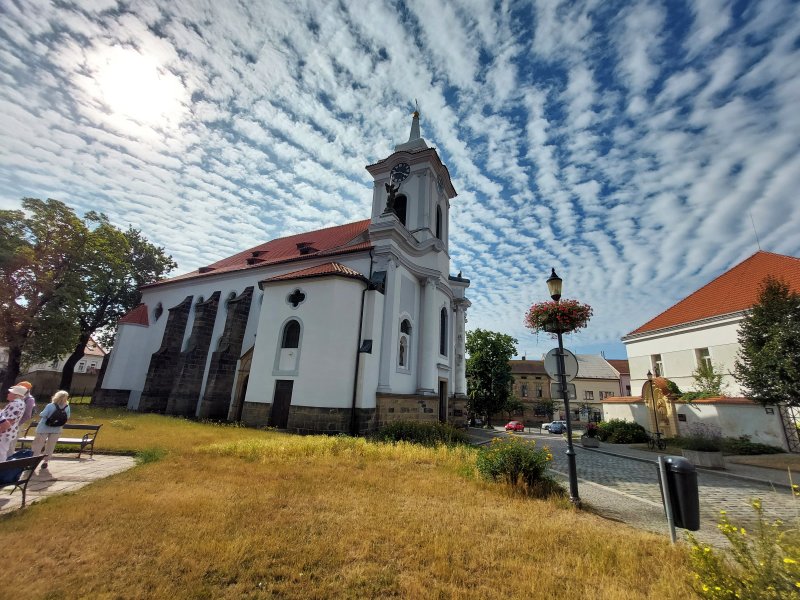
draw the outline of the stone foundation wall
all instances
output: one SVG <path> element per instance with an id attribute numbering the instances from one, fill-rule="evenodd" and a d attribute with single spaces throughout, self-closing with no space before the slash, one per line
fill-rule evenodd
<path id="1" fill-rule="evenodd" d="M 448 400 L 448 422 L 453 425 L 458 426 L 464 426 L 468 415 L 467 407 L 468 399 L 465 397 L 450 397 Z"/>
<path id="2" fill-rule="evenodd" d="M 107 407 L 127 407 L 130 396 L 130 390 L 110 389 L 102 389 L 102 388 L 95 391 L 91 401 L 92 406 Z"/>
<path id="3" fill-rule="evenodd" d="M 268 419 L 271 407 L 271 403 L 248 402 L 244 402 L 242 413 L 241 422 L 245 425 L 251 427 L 264 427 L 268 424 Z"/>
<path id="4" fill-rule="evenodd" d="M 399 421 L 438 422 L 439 397 L 431 396 L 392 394 L 377 394 L 376 399 L 376 413 L 374 427 L 379 429 L 391 423 Z"/>

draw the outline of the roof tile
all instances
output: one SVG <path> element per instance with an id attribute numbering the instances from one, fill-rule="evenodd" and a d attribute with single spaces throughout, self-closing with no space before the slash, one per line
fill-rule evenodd
<path id="1" fill-rule="evenodd" d="M 118 324 L 133 324 L 143 326 L 149 326 L 148 309 L 147 304 L 140 304 L 124 315 L 118 322 Z"/>
<path id="2" fill-rule="evenodd" d="M 783 279 L 793 291 L 800 292 L 800 258 L 759 251 L 744 261 L 735 266 L 676 304 L 627 335 L 632 335 L 684 324 L 712 317 L 724 315 L 750 309 L 758 300 L 763 280 L 770 275 L 778 279 Z"/>
<path id="3" fill-rule="evenodd" d="M 261 283 L 268 283 L 291 280 L 331 275 L 335 275 L 367 281 L 367 278 L 357 271 L 336 262 L 330 262 L 324 264 L 283 274 L 266 279 Z"/>

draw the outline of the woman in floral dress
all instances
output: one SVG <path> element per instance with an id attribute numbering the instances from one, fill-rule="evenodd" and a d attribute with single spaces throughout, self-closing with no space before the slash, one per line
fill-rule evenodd
<path id="1" fill-rule="evenodd" d="M 15 450 L 17 436 L 22 417 L 25 411 L 25 406 L 24 397 L 28 390 L 25 387 L 17 385 L 9 388 L 7 397 L 8 403 L 4 409 L 0 412 L 0 461 L 5 461 Z"/>

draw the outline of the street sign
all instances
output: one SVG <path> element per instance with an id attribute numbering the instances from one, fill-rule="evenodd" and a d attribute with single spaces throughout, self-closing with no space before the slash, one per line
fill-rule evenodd
<path id="1" fill-rule="evenodd" d="M 544 368 L 549 376 L 556 381 L 558 381 L 558 348 L 553 348 L 544 356 Z M 570 381 L 576 377 L 578 373 L 578 361 L 576 357 L 571 351 L 564 349 L 564 359 L 566 380 Z"/>
<path id="2" fill-rule="evenodd" d="M 556 383 L 551 383 L 550 386 L 551 398 L 557 400 L 562 399 L 562 394 L 560 389 L 560 385 Z M 567 383 L 568 393 L 568 398 L 570 401 L 577 400 L 576 388 L 575 384 Z"/>

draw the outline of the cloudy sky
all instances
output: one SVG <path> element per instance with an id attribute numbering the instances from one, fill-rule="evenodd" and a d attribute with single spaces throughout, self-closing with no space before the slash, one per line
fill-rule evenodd
<path id="1" fill-rule="evenodd" d="M 514 334 L 520 354 L 535 356 L 553 345 L 546 335 L 532 336 L 521 324 L 530 303 L 547 299 L 545 281 L 553 265 L 564 280 L 564 295 L 590 303 L 596 312 L 588 329 L 565 340 L 572 350 L 625 357 L 619 338 L 757 250 L 757 236 L 763 250 L 800 256 L 800 6 L 797 2 L 701 0 L 627 1 L 342 0 L 232 1 L 0 0 L 0 208 L 17 208 L 22 197 L 58 198 L 79 211 L 101 210 L 122 227 L 132 224 L 174 256 L 182 273 L 275 237 L 369 217 L 372 180 L 363 167 L 389 155 L 394 145 L 407 139 L 415 98 L 420 104 L 423 137 L 438 149 L 458 192 L 451 210 L 451 270 L 471 279 L 469 325 Z"/>

